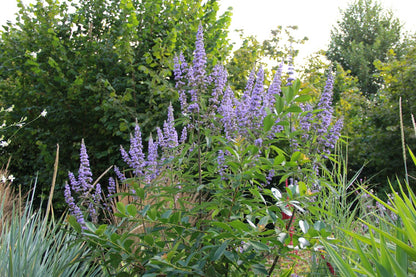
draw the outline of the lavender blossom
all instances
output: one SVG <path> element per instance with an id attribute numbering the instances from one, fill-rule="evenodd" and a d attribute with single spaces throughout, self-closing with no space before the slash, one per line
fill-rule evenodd
<path id="1" fill-rule="evenodd" d="M 178 90 L 179 98 L 181 106 L 181 111 L 185 113 L 187 106 L 187 97 L 184 88 L 185 84 L 184 79 L 187 74 L 187 68 L 188 66 L 182 53 L 180 53 L 179 57 L 175 55 L 174 62 L 174 78 L 176 82 L 175 88 L 179 89 Z"/>
<path id="2" fill-rule="evenodd" d="M 325 146 L 328 150 L 331 150 L 335 148 L 335 145 L 338 140 L 340 136 L 341 131 L 343 126 L 343 120 L 341 119 L 339 119 L 332 127 L 328 134 L 327 135 L 326 139 Z"/>
<path id="3" fill-rule="evenodd" d="M 315 128 L 317 132 L 318 136 L 320 136 L 326 133 L 328 133 L 327 132 L 332 120 L 333 109 L 331 105 L 332 104 L 333 90 L 333 78 L 332 74 L 329 74 L 327 80 L 326 85 L 322 94 L 319 102 L 317 106 L 317 109 L 323 109 L 316 116 L 319 122 L 319 125 L 315 127 Z"/>
<path id="4" fill-rule="evenodd" d="M 271 110 L 273 110 L 276 99 L 276 95 L 280 95 L 281 91 L 281 76 L 283 67 L 283 63 L 281 63 L 274 77 L 272 84 L 270 85 L 264 101 L 264 108 L 268 108 Z"/>
<path id="5" fill-rule="evenodd" d="M 143 149 L 143 147 L 140 128 L 138 124 L 137 125 L 136 123 L 134 136 L 130 135 L 130 146 L 129 153 L 126 152 L 122 146 L 120 146 L 120 149 L 123 160 L 134 170 L 134 175 L 139 176 L 143 175 L 143 168 L 145 164 Z"/>
<path id="6" fill-rule="evenodd" d="M 84 143 L 84 140 L 82 138 L 80 153 L 80 165 L 78 177 L 78 181 L 80 185 L 81 191 L 85 192 L 89 191 L 92 187 L 92 181 L 93 181 L 92 177 L 92 173 L 90 167 L 89 158 L 88 156 L 86 147 Z"/>
<path id="7" fill-rule="evenodd" d="M 182 131 L 179 143 L 182 144 L 186 142 L 187 136 L 187 127 L 185 126 L 182 130 Z"/>
<path id="8" fill-rule="evenodd" d="M 173 71 L 174 75 L 174 79 L 176 82 L 175 88 L 179 88 L 185 85 L 183 79 L 186 74 L 185 73 L 187 66 L 188 66 L 186 62 L 182 52 L 181 52 L 179 56 L 175 56 L 174 59 L 174 69 Z"/>
<path id="9" fill-rule="evenodd" d="M 213 106 L 215 110 L 218 108 L 219 102 L 219 97 L 222 96 L 227 80 L 227 74 L 228 76 L 226 69 L 221 65 L 217 64 L 213 69 L 213 71 L 211 75 L 212 80 L 213 78 L 214 86 L 211 96 L 212 96 L 209 100 L 209 101 Z"/>
<path id="10" fill-rule="evenodd" d="M 173 108 L 171 104 L 170 104 L 168 108 L 168 117 L 167 121 L 164 122 L 164 127 L 163 127 L 165 142 L 165 147 L 172 148 L 174 148 L 178 146 L 178 137 L 177 132 L 174 126 L 174 121 Z"/>
<path id="11" fill-rule="evenodd" d="M 225 171 L 228 167 L 225 163 L 225 158 L 223 149 L 218 151 L 217 162 L 218 174 L 220 175 L 222 180 L 227 180 Z"/>
<path id="12" fill-rule="evenodd" d="M 114 171 L 116 174 L 118 179 L 122 182 L 126 180 L 127 179 L 124 174 L 124 172 L 123 174 L 117 166 L 114 166 Z"/>
<path id="13" fill-rule="evenodd" d="M 261 67 L 258 72 L 256 82 L 250 98 L 249 110 L 250 114 L 254 115 L 255 114 L 259 112 L 261 102 L 264 89 L 263 85 L 264 79 L 264 71 Z"/>
<path id="14" fill-rule="evenodd" d="M 107 197 L 110 198 L 116 193 L 116 186 L 115 181 L 113 177 L 110 177 L 109 180 L 107 190 L 108 188 L 108 192 Z"/>
<path id="15" fill-rule="evenodd" d="M 290 55 L 289 60 L 288 73 L 287 86 L 291 86 L 293 81 L 295 80 L 294 75 L 295 73 L 293 63 L 292 65 L 293 57 L 291 56 Z"/>
<path id="16" fill-rule="evenodd" d="M 233 136 L 233 135 L 236 131 L 236 123 L 235 121 L 236 117 L 235 113 L 233 99 L 234 101 L 234 94 L 229 86 L 227 88 L 224 94 L 221 105 L 218 110 L 219 113 L 222 117 L 220 121 L 221 121 L 223 126 L 224 126 L 224 131 L 227 139 L 230 140 Z"/>
<path id="17" fill-rule="evenodd" d="M 267 183 L 267 185 L 270 185 L 274 176 L 275 176 L 275 170 L 273 169 L 271 169 L 266 177 Z"/>
<path id="18" fill-rule="evenodd" d="M 65 185 L 64 196 L 65 200 L 69 207 L 70 214 L 74 216 L 79 224 L 80 224 L 82 229 L 87 229 L 85 222 L 84 217 L 81 210 L 80 209 L 75 203 L 75 201 L 71 194 L 70 186 L 66 183 Z"/>
<path id="19" fill-rule="evenodd" d="M 78 192 L 80 192 L 81 191 L 80 184 L 72 172 L 68 172 L 69 180 L 73 191 Z"/>
<path id="20" fill-rule="evenodd" d="M 90 202 L 88 206 L 88 211 L 91 218 L 91 221 L 95 224 L 99 223 L 98 222 L 98 214 L 95 206 L 93 202 Z"/>
<path id="21" fill-rule="evenodd" d="M 257 138 L 256 140 L 255 138 L 254 144 L 255 146 L 260 147 L 262 146 L 263 142 L 262 138 Z"/>
<path id="22" fill-rule="evenodd" d="M 164 135 L 162 130 L 158 127 L 156 127 L 157 134 L 158 138 L 158 144 L 161 148 L 165 148 L 166 146 Z"/>
<path id="23" fill-rule="evenodd" d="M 193 65 L 193 73 L 196 83 L 201 86 L 205 86 L 206 78 L 206 64 L 207 60 L 205 51 L 203 35 L 203 29 L 201 25 L 199 25 L 196 37 L 195 50 L 193 54 L 194 54 Z"/>
<path id="24" fill-rule="evenodd" d="M 304 140 L 308 140 L 309 138 L 309 132 L 311 128 L 312 124 L 313 116 L 312 112 L 313 108 L 312 107 L 309 103 L 304 103 L 306 104 L 300 104 L 300 106 L 304 112 L 308 112 L 305 115 L 300 118 L 300 126 L 303 132 L 302 133 L 302 137 Z"/>
<path id="25" fill-rule="evenodd" d="M 148 147 L 148 153 L 146 165 L 145 179 L 148 184 L 153 180 L 156 178 L 158 172 L 157 171 L 157 167 L 158 163 L 157 159 L 158 155 L 158 144 L 154 142 L 152 137 L 151 135 L 149 140 Z"/>
<path id="26" fill-rule="evenodd" d="M 255 70 L 253 69 L 250 74 L 247 82 L 245 90 L 240 100 L 236 102 L 236 121 L 240 130 L 245 130 L 245 128 L 249 126 L 250 120 L 249 105 L 254 84 L 255 80 Z"/>

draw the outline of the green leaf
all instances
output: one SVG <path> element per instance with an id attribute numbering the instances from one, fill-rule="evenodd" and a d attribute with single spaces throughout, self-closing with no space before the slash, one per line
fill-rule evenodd
<path id="1" fill-rule="evenodd" d="M 145 192 L 144 188 L 138 187 L 136 189 L 135 187 L 136 193 L 136 194 L 140 199 L 144 200 L 145 198 Z"/>
<path id="2" fill-rule="evenodd" d="M 254 274 L 259 275 L 268 275 L 268 272 L 266 267 L 264 266 L 266 265 L 260 264 L 253 264 L 251 268 L 252 268 Z"/>
<path id="3" fill-rule="evenodd" d="M 125 203 L 119 202 L 117 202 L 116 205 L 117 209 L 121 214 L 125 215 L 126 213 L 126 208 L 124 204 Z"/>
<path id="4" fill-rule="evenodd" d="M 279 153 L 279 155 L 274 158 L 273 164 L 274 166 L 282 164 L 283 161 L 285 161 L 285 159 L 284 155 L 283 155 Z"/>
<path id="5" fill-rule="evenodd" d="M 70 225 L 74 228 L 77 233 L 81 233 L 82 229 L 80 224 L 77 221 L 75 217 L 76 216 L 71 215 L 69 216 L 68 217 L 68 221 Z"/>
<path id="6" fill-rule="evenodd" d="M 110 260 L 109 258 L 111 266 L 115 268 L 118 268 L 122 260 L 122 258 L 120 254 L 116 253 L 110 253 Z"/>
<path id="7" fill-rule="evenodd" d="M 216 261 L 220 259 L 224 253 L 224 252 L 226 249 L 228 245 L 228 241 L 226 241 L 220 245 L 215 252 L 213 258 L 212 256 L 212 261 Z"/>
<path id="8" fill-rule="evenodd" d="M 297 151 L 293 153 L 290 159 L 291 162 L 295 162 L 298 161 L 301 156 L 301 152 Z"/>
<path id="9" fill-rule="evenodd" d="M 211 222 L 211 225 L 213 225 L 221 228 L 231 233 L 233 232 L 232 228 L 227 224 L 223 222 L 219 222 L 215 221 L 216 222 Z"/>
<path id="10" fill-rule="evenodd" d="M 250 231 L 250 229 L 247 224 L 244 223 L 239 220 L 235 220 L 229 223 L 229 224 L 236 229 L 240 231 Z"/>
<path id="11" fill-rule="evenodd" d="M 253 248 L 259 251 L 269 251 L 269 247 L 265 244 L 258 241 L 250 241 L 252 240 L 248 241 L 248 242 L 252 247 L 253 245 Z"/>
<path id="12" fill-rule="evenodd" d="M 137 210 L 134 204 L 130 204 L 128 205 L 127 205 L 126 209 L 128 214 L 133 217 L 135 217 L 137 214 Z"/>
<path id="13" fill-rule="evenodd" d="M 309 95 L 304 94 L 300 95 L 294 99 L 295 102 L 299 102 L 301 103 L 308 102 L 311 98 L 311 96 Z M 302 92 L 303 93 L 304 93 L 303 89 Z"/>
<path id="14" fill-rule="evenodd" d="M 275 122 L 274 115 L 272 114 L 268 114 L 263 120 L 263 130 L 266 132 L 270 131 L 273 126 Z"/>
<path id="15" fill-rule="evenodd" d="M 346 276 L 350 277 L 357 276 L 357 275 L 353 270 L 351 265 L 346 262 L 344 258 L 340 256 L 336 250 L 329 244 L 324 241 L 322 241 L 322 242 L 325 247 L 325 249 L 331 257 L 333 261 L 338 269 L 342 274 L 342 276 Z"/>
<path id="16" fill-rule="evenodd" d="M 295 113 L 300 113 L 304 111 L 298 106 L 292 105 L 294 106 L 292 106 L 285 110 L 288 112 Z"/>
<path id="17" fill-rule="evenodd" d="M 284 102 L 283 98 L 277 95 L 276 94 L 276 99 L 275 106 L 277 114 L 281 114 L 283 111 L 284 106 Z"/>
<path id="18" fill-rule="evenodd" d="M 95 232 L 95 234 L 99 236 L 103 234 L 105 231 L 107 227 L 107 225 L 105 224 L 103 224 L 99 226 Z"/>
<path id="19" fill-rule="evenodd" d="M 153 235 L 145 235 L 143 238 L 143 240 L 151 246 L 153 246 L 154 242 Z"/>

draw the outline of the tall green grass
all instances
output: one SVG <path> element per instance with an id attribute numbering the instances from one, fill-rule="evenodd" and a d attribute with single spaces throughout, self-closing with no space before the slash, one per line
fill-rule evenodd
<path id="1" fill-rule="evenodd" d="M 33 206 L 34 194 L 36 186 L 36 181 L 30 198 L 26 201 L 23 209 L 19 210 L 17 205 L 12 211 L 11 216 L 5 217 L 4 203 L 8 200 L 3 197 L 1 201 L 0 210 L 1 225 L 2 227 L 0 235 L 0 276 L 17 277 L 22 277 L 73 276 L 102 276 L 97 265 L 90 263 L 86 261 L 82 262 L 82 256 L 89 252 L 83 242 L 77 242 L 61 219 L 48 218 L 41 210 L 35 210 Z"/>
<path id="2" fill-rule="evenodd" d="M 338 271 L 340 276 L 384 276 L 388 277 L 392 276 L 403 277 L 416 275 L 416 206 L 416 197 L 409 180 L 413 180 L 408 174 L 406 162 L 406 152 L 404 137 L 402 139 L 405 177 L 404 181 L 397 179 L 398 189 L 395 190 L 389 181 L 391 192 L 388 196 L 388 200 L 384 201 L 378 196 L 370 191 L 364 186 L 360 185 L 357 191 L 359 195 L 355 198 L 359 204 L 353 211 L 356 217 L 348 224 L 340 224 L 337 228 L 337 240 L 331 241 L 323 239 L 325 250 L 331 258 Z M 416 158 L 411 149 L 407 150 L 416 167 Z M 363 201 L 362 195 L 367 195 L 368 199 Z M 401 126 L 403 127 L 401 118 Z"/>

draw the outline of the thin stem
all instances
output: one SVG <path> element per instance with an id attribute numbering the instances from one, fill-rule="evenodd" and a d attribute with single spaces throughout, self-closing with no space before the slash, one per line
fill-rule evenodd
<path id="1" fill-rule="evenodd" d="M 406 154 L 405 142 L 404 131 L 403 119 L 402 108 L 402 99 L 400 96 L 399 101 L 399 111 L 400 121 L 401 137 L 403 154 L 404 164 L 405 175 L 406 183 L 409 184 L 408 177 L 407 165 L 406 160 L 407 159 Z"/>
<path id="2" fill-rule="evenodd" d="M 274 260 L 272 265 L 268 273 L 268 276 L 270 277 L 275 268 L 280 257 L 280 255 L 277 255 Z M 289 231 L 294 219 L 296 210 L 293 207 L 292 216 L 290 218 L 289 222 L 286 226 L 286 231 Z"/>

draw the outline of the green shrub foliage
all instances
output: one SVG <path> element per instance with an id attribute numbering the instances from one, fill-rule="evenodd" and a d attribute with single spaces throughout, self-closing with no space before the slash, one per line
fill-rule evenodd
<path id="1" fill-rule="evenodd" d="M 58 188 L 62 188 L 63 181 L 62 177 L 75 168 L 76 148 L 84 137 L 95 155 L 92 161 L 98 172 L 104 171 L 103 165 L 115 163 L 119 156 L 118 151 L 119 145 L 126 141 L 131 127 L 136 119 L 141 122 L 141 127 L 147 132 L 154 131 L 154 127 L 161 124 L 169 103 L 177 98 L 172 75 L 174 53 L 181 51 L 189 57 L 193 50 L 193 38 L 199 24 L 206 28 L 207 56 L 221 60 L 225 58 L 230 49 L 227 40 L 227 29 L 230 22 L 230 12 L 218 16 L 218 1 L 193 1 L 161 0 L 153 1 L 119 0 L 40 1 L 25 7 L 20 0 L 16 23 L 7 23 L 2 29 L 0 43 L 0 85 L 2 106 L 15 105 L 15 114 L 27 116 L 29 120 L 37 116 L 45 108 L 48 112 L 47 121 L 36 122 L 21 132 L 7 150 L 14 155 L 10 168 L 22 182 L 28 183 L 35 170 L 39 170 L 39 181 L 42 193 L 48 192 L 51 176 L 49 170 L 53 165 L 56 143 L 61 145 Z"/>

